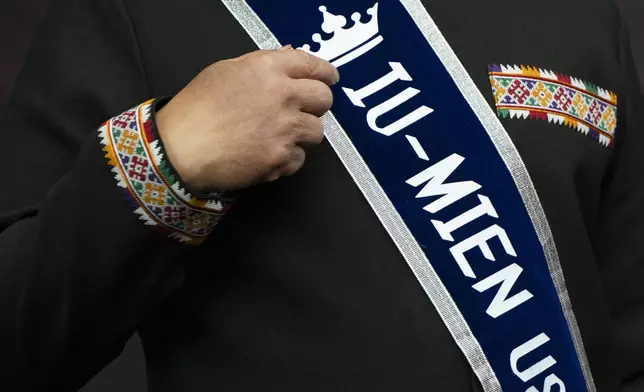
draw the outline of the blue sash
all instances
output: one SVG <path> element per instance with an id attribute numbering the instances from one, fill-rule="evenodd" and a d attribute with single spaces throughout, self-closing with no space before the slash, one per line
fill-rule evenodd
<path id="1" fill-rule="evenodd" d="M 419 0 L 271 0 L 222 0 L 261 49 L 275 49 L 288 42 L 334 63 L 340 70 L 342 80 L 334 87 L 335 103 L 331 113 L 324 117 L 326 136 L 413 271 L 479 379 L 485 391 L 595 391 L 595 389 L 563 277 L 552 235 L 536 192 L 522 160 L 502 126 Z"/>

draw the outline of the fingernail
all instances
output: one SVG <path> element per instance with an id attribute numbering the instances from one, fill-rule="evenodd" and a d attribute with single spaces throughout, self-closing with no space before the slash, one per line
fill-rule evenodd
<path id="1" fill-rule="evenodd" d="M 282 51 L 289 50 L 293 49 L 292 45 L 290 44 L 283 46 L 279 49 L 277 50 Z"/>
<path id="2" fill-rule="evenodd" d="M 335 74 L 335 83 L 333 84 L 337 84 L 340 80 L 340 74 L 338 68 L 334 66 Z"/>

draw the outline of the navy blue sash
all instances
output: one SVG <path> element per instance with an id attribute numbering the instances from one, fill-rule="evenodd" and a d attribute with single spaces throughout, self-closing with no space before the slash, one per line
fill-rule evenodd
<path id="1" fill-rule="evenodd" d="M 339 67 L 342 80 L 334 87 L 335 103 L 331 113 L 324 117 L 326 136 L 399 249 L 477 375 L 485 391 L 595 391 L 577 324 L 570 304 L 552 235 L 529 175 L 510 138 L 419 0 L 264 0 L 222 0 L 261 49 L 276 49 L 286 42 L 328 60 Z"/>

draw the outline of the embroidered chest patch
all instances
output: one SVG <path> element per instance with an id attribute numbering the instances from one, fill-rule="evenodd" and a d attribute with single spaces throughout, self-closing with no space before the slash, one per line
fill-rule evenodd
<path id="1" fill-rule="evenodd" d="M 569 76 L 533 67 L 519 66 L 507 66 L 494 64 L 488 66 L 488 70 L 498 114 L 502 118 L 538 119 L 560 124 L 575 129 L 603 145 L 612 148 L 617 124 L 617 96 L 612 92 L 591 84 Z"/>

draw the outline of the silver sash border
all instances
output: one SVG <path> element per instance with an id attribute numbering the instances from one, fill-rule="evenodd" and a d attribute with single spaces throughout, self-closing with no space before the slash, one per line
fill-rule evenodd
<path id="1" fill-rule="evenodd" d="M 344 130 L 331 112 L 323 117 L 326 138 L 334 149 L 412 270 L 470 364 L 486 392 L 502 392 L 501 385 L 482 349 L 455 303 L 424 253 Z M 420 0 L 400 0 L 442 62 L 486 130 L 511 174 L 522 198 L 542 246 L 555 287 L 569 328 L 585 379 L 588 392 L 597 392 L 594 383 L 575 316 L 573 312 L 558 254 L 548 222 L 529 174 L 516 148 L 500 122 L 427 11 Z M 261 50 L 280 49 L 281 44 L 251 7 L 243 0 L 221 0 Z"/>

